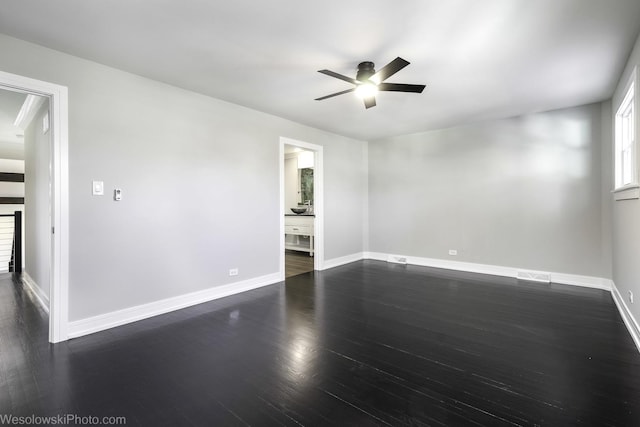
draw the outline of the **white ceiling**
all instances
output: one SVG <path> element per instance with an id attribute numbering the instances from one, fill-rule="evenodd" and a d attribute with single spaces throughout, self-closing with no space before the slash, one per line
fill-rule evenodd
<path id="1" fill-rule="evenodd" d="M 340 134 L 366 140 L 451 126 L 468 122 L 596 102 L 609 98 L 640 30 L 640 0 L 408 0 L 400 1 L 364 0 L 310 2 L 298 0 L 249 1 L 163 0 L 23 0 L 3 3 L 0 13 L 0 32 L 164 82 Z M 358 62 L 374 61 L 379 68 L 399 55 L 412 63 L 387 81 L 429 85 L 423 94 L 381 93 L 376 107 L 368 110 L 351 93 L 319 102 L 314 98 L 349 88 L 350 84 L 316 72 L 323 68 L 354 77 Z"/>

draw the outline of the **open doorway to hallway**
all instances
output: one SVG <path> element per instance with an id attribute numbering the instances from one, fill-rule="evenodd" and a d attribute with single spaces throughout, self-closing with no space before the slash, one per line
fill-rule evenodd
<path id="1" fill-rule="evenodd" d="M 49 289 L 49 342 L 54 343 L 68 340 L 69 311 L 69 198 L 68 137 L 69 130 L 68 113 L 68 88 L 61 85 L 6 72 L 0 70 L 0 88 L 10 91 L 30 94 L 43 97 L 49 101 L 49 121 L 50 159 L 48 171 L 49 175 L 49 209 L 51 226 L 49 230 L 50 252 L 49 274 L 50 278 Z"/>
<path id="2" fill-rule="evenodd" d="M 28 299 L 48 313 L 50 304 L 51 238 L 51 168 L 50 109 L 48 97 L 29 94 L 23 91 L 0 88 L 0 274 L 14 273 L 16 280 L 1 282 L 6 286 L 11 285 L 21 287 Z"/>

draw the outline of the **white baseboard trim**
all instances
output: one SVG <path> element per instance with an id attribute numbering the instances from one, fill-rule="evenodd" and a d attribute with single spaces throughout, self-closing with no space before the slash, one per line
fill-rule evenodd
<path id="1" fill-rule="evenodd" d="M 88 318 L 75 321 L 69 323 L 68 334 L 69 338 L 75 338 L 152 317 L 195 305 L 280 282 L 280 273 L 271 274 L 243 281 L 215 287 L 150 303 L 124 309 Z"/>
<path id="2" fill-rule="evenodd" d="M 23 285 L 28 289 L 29 289 L 35 298 L 36 301 L 47 314 L 49 314 L 49 306 L 50 302 L 48 297 L 32 278 L 24 270 L 21 277 Z"/>
<path id="3" fill-rule="evenodd" d="M 333 268 L 364 259 L 364 252 L 360 252 L 341 257 L 325 260 L 322 270 Z"/>
<path id="4" fill-rule="evenodd" d="M 512 268 L 456 261 L 429 258 L 401 255 L 371 252 L 366 254 L 368 259 L 384 261 L 395 258 L 405 258 L 407 264 L 428 267 L 438 268 L 461 271 L 476 273 L 511 277 L 515 277 L 518 269 Z"/>
<path id="5" fill-rule="evenodd" d="M 611 282 L 612 287 L 611 291 L 613 299 L 628 330 L 639 352 L 640 350 L 640 326 L 629 309 L 619 291 L 613 282 Z"/>
<path id="6" fill-rule="evenodd" d="M 399 255 L 374 252 L 364 252 L 364 258 L 385 261 L 391 258 L 406 258 L 407 264 L 475 273 L 517 278 L 519 271 L 531 271 L 542 274 L 549 275 L 550 281 L 554 283 L 578 286 L 601 289 L 611 291 L 611 281 L 607 279 L 597 277 L 560 273 L 535 271 L 529 269 L 499 266 L 457 261 Z"/>
<path id="7" fill-rule="evenodd" d="M 590 276 L 586 276 L 560 273 L 551 273 L 551 282 L 555 283 L 599 289 L 609 291 L 611 292 L 612 288 L 612 281 L 608 279 Z"/>

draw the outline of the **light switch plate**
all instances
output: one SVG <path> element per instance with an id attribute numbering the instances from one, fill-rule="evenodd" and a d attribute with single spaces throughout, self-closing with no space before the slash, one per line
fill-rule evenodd
<path id="1" fill-rule="evenodd" d="M 104 195 L 104 182 L 102 181 L 93 181 L 92 184 L 92 194 L 95 195 Z"/>

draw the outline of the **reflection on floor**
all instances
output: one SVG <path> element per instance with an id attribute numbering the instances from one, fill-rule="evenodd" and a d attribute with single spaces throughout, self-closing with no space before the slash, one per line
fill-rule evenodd
<path id="1" fill-rule="evenodd" d="M 285 276 L 286 278 L 300 274 L 313 271 L 314 269 L 314 258 L 307 253 L 298 251 L 286 250 L 285 253 Z"/>

